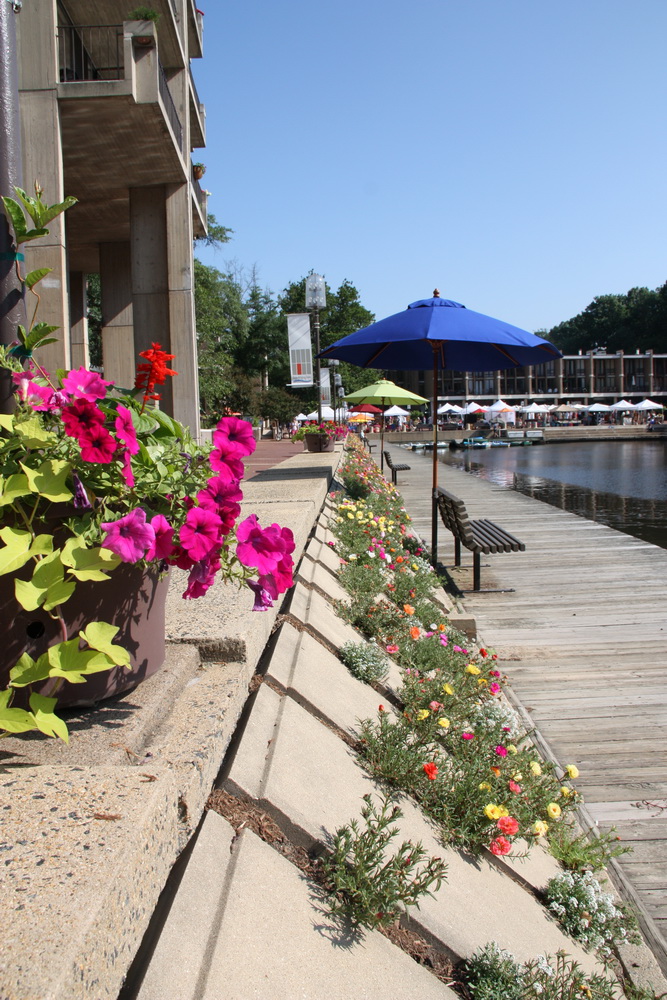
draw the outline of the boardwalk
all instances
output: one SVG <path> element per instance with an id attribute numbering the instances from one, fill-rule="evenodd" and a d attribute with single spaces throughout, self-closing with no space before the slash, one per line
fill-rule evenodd
<path id="1" fill-rule="evenodd" d="M 513 695 L 533 722 L 552 755 L 562 763 L 575 763 L 582 773 L 576 785 L 583 794 L 588 815 L 602 827 L 616 826 L 622 841 L 633 844 L 634 852 L 619 859 L 620 879 L 645 916 L 645 931 L 665 973 L 667 968 L 667 618 L 665 602 L 667 551 L 596 523 L 441 465 L 439 482 L 465 501 L 471 517 L 491 518 L 526 543 L 526 552 L 482 557 L 482 588 L 516 588 L 512 593 L 465 594 L 464 605 L 475 617 L 482 640 L 497 651 L 508 673 Z M 412 471 L 399 474 L 399 487 L 418 533 L 430 540 L 430 507 L 431 459 L 392 447 L 394 461 L 408 461 Z M 439 558 L 448 567 L 453 563 L 453 537 L 439 525 Z M 463 590 L 472 586 L 472 555 L 464 550 L 464 571 L 451 571 L 453 578 Z"/>

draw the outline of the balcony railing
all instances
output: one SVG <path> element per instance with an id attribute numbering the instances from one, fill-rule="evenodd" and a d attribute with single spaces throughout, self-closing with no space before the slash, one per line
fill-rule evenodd
<path id="1" fill-rule="evenodd" d="M 169 87 L 165 72 L 161 64 L 158 64 L 159 74 L 158 80 L 159 84 L 159 92 L 166 111 L 167 116 L 177 141 L 179 147 L 183 152 L 183 128 L 174 102 Z"/>
<path id="2" fill-rule="evenodd" d="M 124 78 L 123 39 L 123 25 L 98 26 L 70 26 L 58 25 L 59 70 L 61 83 L 87 81 L 119 80 Z"/>

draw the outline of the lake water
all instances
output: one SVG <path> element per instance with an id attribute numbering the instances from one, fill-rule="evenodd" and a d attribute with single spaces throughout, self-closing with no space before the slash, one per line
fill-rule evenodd
<path id="1" fill-rule="evenodd" d="M 441 455 L 443 461 L 487 480 L 631 534 L 667 549 L 667 442 L 660 440 L 649 441 L 569 442 L 519 447 L 447 452 Z"/>

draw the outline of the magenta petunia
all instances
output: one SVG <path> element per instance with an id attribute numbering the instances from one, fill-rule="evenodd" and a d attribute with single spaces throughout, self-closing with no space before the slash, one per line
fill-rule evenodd
<path id="1" fill-rule="evenodd" d="M 135 486 L 135 481 L 131 463 L 131 456 L 127 450 L 123 450 L 121 461 L 121 475 L 127 486 L 131 489 Z"/>
<path id="2" fill-rule="evenodd" d="M 215 450 L 210 453 L 209 460 L 211 467 L 225 483 L 239 482 L 243 477 L 245 470 L 241 459 L 219 450 Z"/>
<path id="3" fill-rule="evenodd" d="M 189 576 L 187 589 L 182 595 L 184 599 L 196 599 L 204 595 L 214 582 L 216 574 L 220 568 L 220 560 L 217 554 L 212 552 L 208 556 L 192 565 Z"/>
<path id="4" fill-rule="evenodd" d="M 89 432 L 92 427 L 104 425 L 104 415 L 98 407 L 93 404 L 83 400 L 78 400 L 64 407 L 62 413 L 62 420 L 65 427 L 65 433 L 69 436 L 77 439 Z"/>
<path id="5" fill-rule="evenodd" d="M 293 558 L 289 555 L 285 555 L 280 561 L 272 572 L 272 575 L 274 579 L 279 593 L 283 593 L 293 586 Z"/>
<path id="6" fill-rule="evenodd" d="M 234 457 L 239 458 L 252 454 L 256 449 L 257 445 L 252 426 L 248 421 L 241 420 L 235 417 L 224 417 L 218 423 L 212 437 L 215 448 Z"/>
<path id="7" fill-rule="evenodd" d="M 247 584 L 254 594 L 254 598 L 253 611 L 263 611 L 273 606 L 273 602 L 278 595 L 277 589 L 272 574 L 268 574 L 259 577 L 257 581 L 248 580 Z"/>
<path id="8" fill-rule="evenodd" d="M 109 464 L 112 460 L 118 445 L 114 438 L 102 424 L 94 424 L 84 433 L 79 436 L 79 444 L 81 448 L 81 456 L 84 461 L 101 464 Z"/>
<path id="9" fill-rule="evenodd" d="M 124 445 L 128 452 L 132 455 L 137 454 L 139 450 L 139 443 L 138 443 L 131 413 L 126 407 L 119 405 L 116 412 L 115 426 L 116 436 Z"/>
<path id="10" fill-rule="evenodd" d="M 281 534 L 281 530 L 278 525 L 272 525 L 265 529 L 261 529 L 256 515 L 252 514 L 241 523 L 237 530 L 237 546 L 236 553 L 239 560 L 243 565 L 250 567 L 256 567 L 260 575 L 271 573 L 276 569 L 286 552 L 286 543 Z"/>
<path id="11" fill-rule="evenodd" d="M 106 397 L 106 387 L 113 384 L 113 382 L 104 380 L 101 376 L 80 366 L 76 371 L 72 370 L 62 380 L 62 387 L 73 396 L 91 402 Z"/>
<path id="12" fill-rule="evenodd" d="M 174 551 L 173 538 L 174 529 L 163 515 L 159 514 L 152 518 L 150 523 L 154 533 L 154 541 L 146 554 L 146 559 L 150 560 L 155 559 L 169 559 L 172 555 Z"/>
<path id="13" fill-rule="evenodd" d="M 220 518 L 212 511 L 199 507 L 194 507 L 188 511 L 185 523 L 180 527 L 179 537 L 181 544 L 192 560 L 199 561 L 207 557 L 219 543 L 222 527 Z"/>
<path id="14" fill-rule="evenodd" d="M 494 748 L 497 755 L 501 757 L 506 757 L 508 753 L 507 749 L 503 745 L 499 745 Z"/>
<path id="15" fill-rule="evenodd" d="M 152 526 L 146 522 L 146 515 L 142 508 L 136 508 L 123 517 L 113 522 L 107 522 L 100 525 L 107 534 L 101 546 L 109 549 L 119 556 L 123 562 L 134 563 L 145 556 L 146 552 L 153 543 L 155 535 Z"/>
<path id="16" fill-rule="evenodd" d="M 205 489 L 199 491 L 196 498 L 199 506 L 213 511 L 221 518 L 223 534 L 229 534 L 241 510 L 239 501 L 243 499 L 243 495 L 236 481 L 227 482 L 220 477 L 212 477 L 208 481 Z"/>

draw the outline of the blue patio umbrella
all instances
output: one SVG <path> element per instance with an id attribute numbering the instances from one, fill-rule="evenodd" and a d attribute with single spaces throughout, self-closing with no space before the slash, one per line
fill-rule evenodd
<path id="1" fill-rule="evenodd" d="M 433 370 L 433 491 L 434 497 L 432 527 L 433 558 L 437 559 L 437 514 L 435 503 L 437 484 L 437 396 L 438 372 L 445 370 L 464 371 L 492 371 L 543 363 L 562 356 L 556 347 L 547 341 L 515 326 L 468 309 L 459 303 L 442 298 L 436 288 L 432 298 L 413 302 L 404 311 L 385 318 L 339 340 L 319 353 L 320 357 L 343 360 L 361 367 L 395 370 Z"/>

